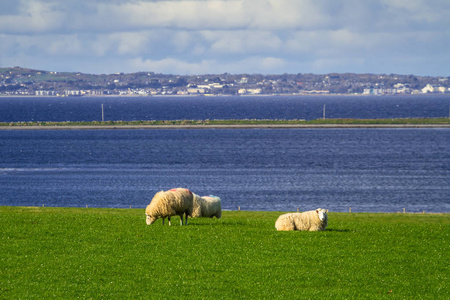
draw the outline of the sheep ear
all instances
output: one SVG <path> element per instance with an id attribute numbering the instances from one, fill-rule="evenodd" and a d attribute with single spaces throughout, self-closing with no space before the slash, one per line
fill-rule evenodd
<path id="1" fill-rule="evenodd" d="M 327 214 L 329 210 L 327 208 L 326 212 Z"/>
<path id="2" fill-rule="evenodd" d="M 319 211 L 320 210 L 316 209 L 316 213 L 319 213 Z"/>

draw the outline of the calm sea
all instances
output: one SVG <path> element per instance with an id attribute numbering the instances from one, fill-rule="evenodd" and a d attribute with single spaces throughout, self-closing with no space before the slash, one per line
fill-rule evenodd
<path id="1" fill-rule="evenodd" d="M 372 212 L 395 212 L 405 210 L 411 212 L 450 212 L 450 129 L 206 129 L 201 130 L 116 130 L 0 131 L 0 205 L 99 207 L 127 207 L 144 208 L 157 191 L 181 186 L 188 188 L 200 195 L 216 195 L 222 198 L 224 209 L 295 211 L 322 207 L 337 211 Z M 208 115 L 210 119 L 267 118 L 285 119 L 296 118 L 321 118 L 325 104 L 327 116 L 360 118 L 393 117 L 444 117 L 448 115 L 450 100 L 449 96 L 427 97 L 317 97 L 302 98 L 295 97 L 99 98 L 0 98 L 0 121 L 25 121 L 98 120 L 101 115 L 100 105 L 104 102 L 106 115 L 115 120 L 162 119 L 201 119 Z"/>
<path id="2" fill-rule="evenodd" d="M 39 121 L 102 121 L 102 104 L 104 106 L 104 120 L 136 120 L 231 119 L 304 119 L 309 120 L 323 117 L 324 105 L 326 118 L 409 118 L 432 117 L 449 117 L 450 94 L 433 96 L 427 95 L 405 96 L 273 96 L 247 97 L 102 97 L 97 98 L 73 97 L 64 98 L 56 97 L 41 98 L 37 97 L 0 97 L 0 122 Z"/>

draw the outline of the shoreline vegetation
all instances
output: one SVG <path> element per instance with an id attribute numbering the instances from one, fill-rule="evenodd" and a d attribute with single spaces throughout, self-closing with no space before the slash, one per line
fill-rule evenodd
<path id="1" fill-rule="evenodd" d="M 0 130 L 15 129 L 180 129 L 225 128 L 332 128 L 435 128 L 443 128 L 450 127 L 450 118 L 408 118 L 386 119 L 328 119 L 304 120 L 300 119 L 284 120 L 258 119 L 224 120 L 152 120 L 130 121 L 87 121 L 73 122 L 69 121 L 61 122 L 46 122 L 40 121 L 18 122 L 0 122 Z"/>
<path id="2" fill-rule="evenodd" d="M 0 220 L 2 224 L 0 262 L 4 271 L 0 277 L 0 299 L 71 299 L 75 298 L 92 299 L 100 298 L 159 299 L 175 298 L 180 295 L 194 299 L 280 299 L 291 298 L 310 299 L 319 297 L 329 299 L 383 299 L 392 297 L 403 299 L 447 299 L 449 293 L 447 256 L 449 227 L 450 221 L 447 214 L 345 213 L 330 212 L 327 230 L 318 232 L 276 231 L 274 224 L 281 212 L 224 211 L 221 219 L 191 218 L 187 226 L 163 225 L 161 220 L 147 227 L 143 209 L 29 207 L 0 206 Z"/>

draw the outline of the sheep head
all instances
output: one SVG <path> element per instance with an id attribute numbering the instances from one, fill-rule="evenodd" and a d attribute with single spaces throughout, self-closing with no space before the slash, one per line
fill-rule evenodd
<path id="1" fill-rule="evenodd" d="M 316 209 L 317 214 L 318 212 L 318 216 L 320 220 L 320 221 L 325 222 L 323 221 L 327 221 L 327 216 L 328 210 L 323 209 L 319 208 L 320 209 Z"/>
<path id="2" fill-rule="evenodd" d="M 157 219 L 157 217 L 154 217 L 146 213 L 146 224 L 149 225 L 153 224 Z"/>

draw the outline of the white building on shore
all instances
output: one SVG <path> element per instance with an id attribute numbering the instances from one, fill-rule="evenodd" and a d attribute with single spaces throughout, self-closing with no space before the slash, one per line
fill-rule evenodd
<path id="1" fill-rule="evenodd" d="M 448 89 L 444 87 L 437 85 L 428 84 L 421 90 L 423 94 L 424 93 L 443 93 L 448 92 Z"/>

